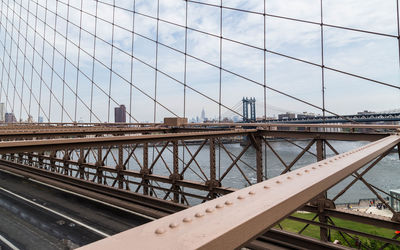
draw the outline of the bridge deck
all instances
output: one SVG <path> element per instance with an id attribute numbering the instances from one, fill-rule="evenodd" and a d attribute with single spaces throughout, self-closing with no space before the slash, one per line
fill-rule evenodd
<path id="1" fill-rule="evenodd" d="M 111 206 L 73 194 L 73 193 L 43 185 L 40 183 L 23 178 L 4 172 L 0 171 L 0 234 L 3 239 L 0 239 L 5 250 L 13 246 L 20 249 L 58 249 L 75 248 L 123 231 L 150 221 L 150 218 Z"/>

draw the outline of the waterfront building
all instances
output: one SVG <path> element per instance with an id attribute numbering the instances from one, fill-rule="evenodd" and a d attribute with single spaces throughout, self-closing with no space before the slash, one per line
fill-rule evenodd
<path id="1" fill-rule="evenodd" d="M 5 105 L 4 103 L 0 103 L 0 122 L 4 122 L 5 120 Z"/>
<path id="2" fill-rule="evenodd" d="M 5 113 L 5 122 L 8 123 L 13 123 L 17 122 L 17 121 L 13 113 Z"/>
<path id="3" fill-rule="evenodd" d="M 120 105 L 119 107 L 115 107 L 114 113 L 115 123 L 125 123 L 126 121 L 126 109 L 125 105 Z"/>

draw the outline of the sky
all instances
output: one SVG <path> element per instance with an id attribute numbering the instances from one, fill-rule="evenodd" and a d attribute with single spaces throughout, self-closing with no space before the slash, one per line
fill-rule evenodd
<path id="1" fill-rule="evenodd" d="M 36 121 L 39 115 L 46 121 L 57 121 L 114 122 L 114 107 L 123 104 L 127 107 L 127 121 L 160 122 L 164 117 L 183 116 L 190 118 L 199 116 L 203 108 L 208 118 L 229 117 L 241 115 L 240 101 L 244 97 L 256 97 L 257 116 L 274 116 L 283 112 L 310 112 L 321 114 L 324 103 L 328 113 L 351 114 L 365 110 L 380 112 L 400 109 L 400 79 L 398 25 L 395 0 L 323 0 L 322 22 L 327 25 L 322 27 L 323 40 L 321 44 L 321 0 L 268 0 L 264 1 L 222 0 L 222 15 L 219 1 L 198 1 L 209 5 L 179 0 L 158 0 L 123 0 L 115 0 L 115 9 L 112 0 L 93 1 L 89 0 L 18 0 L 1 2 L 0 51 L 0 102 L 6 103 L 7 111 L 24 120 L 31 114 Z M 279 16 L 307 21 L 303 22 L 284 19 Z M 373 33 L 358 32 L 354 30 L 366 30 Z M 322 78 L 325 86 L 323 97 Z M 325 68 L 322 75 L 322 60 Z M 264 7 L 268 15 L 264 17 Z"/>

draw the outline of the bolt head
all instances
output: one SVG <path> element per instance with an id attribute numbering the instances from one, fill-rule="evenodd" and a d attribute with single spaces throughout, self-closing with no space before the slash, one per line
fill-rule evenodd
<path id="1" fill-rule="evenodd" d="M 220 209 L 224 207 L 224 205 L 222 204 L 217 204 L 216 207 L 218 209 Z"/>
<path id="2" fill-rule="evenodd" d="M 229 201 L 226 201 L 225 204 L 229 206 L 229 205 L 233 205 L 233 202 Z"/>
<path id="3" fill-rule="evenodd" d="M 157 228 L 155 231 L 155 233 L 161 235 L 159 234 L 163 234 L 167 231 L 163 228 Z"/>
<path id="4" fill-rule="evenodd" d="M 215 210 L 214 209 L 210 207 L 211 208 L 207 208 L 206 211 L 206 213 L 211 213 Z"/>
<path id="5" fill-rule="evenodd" d="M 170 223 L 169 227 L 171 228 L 175 228 L 179 226 L 179 223 L 171 222 L 173 223 Z"/>
<path id="6" fill-rule="evenodd" d="M 192 221 L 192 218 L 186 217 L 183 219 L 183 222 L 188 223 Z"/>
<path id="7" fill-rule="evenodd" d="M 204 216 L 204 214 L 200 212 L 199 212 L 195 214 L 195 217 L 200 218 Z"/>

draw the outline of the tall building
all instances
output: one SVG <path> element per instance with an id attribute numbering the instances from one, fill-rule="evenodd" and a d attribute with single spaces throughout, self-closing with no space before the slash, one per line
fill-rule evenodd
<path id="1" fill-rule="evenodd" d="M 4 122 L 5 120 L 5 105 L 4 103 L 0 103 L 0 122 Z"/>
<path id="2" fill-rule="evenodd" d="M 8 123 L 13 123 L 17 122 L 17 121 L 13 113 L 5 113 L 5 122 Z"/>
<path id="3" fill-rule="evenodd" d="M 115 107 L 114 114 L 115 118 L 115 122 L 118 123 L 125 123 L 126 121 L 126 109 L 125 105 L 120 105 L 120 107 Z"/>
<path id="4" fill-rule="evenodd" d="M 206 120 L 205 111 L 203 107 L 201 114 L 201 122 L 204 122 Z"/>
<path id="5" fill-rule="evenodd" d="M 29 123 L 33 123 L 33 116 L 32 115 L 28 115 L 27 123 L 28 122 Z"/>

